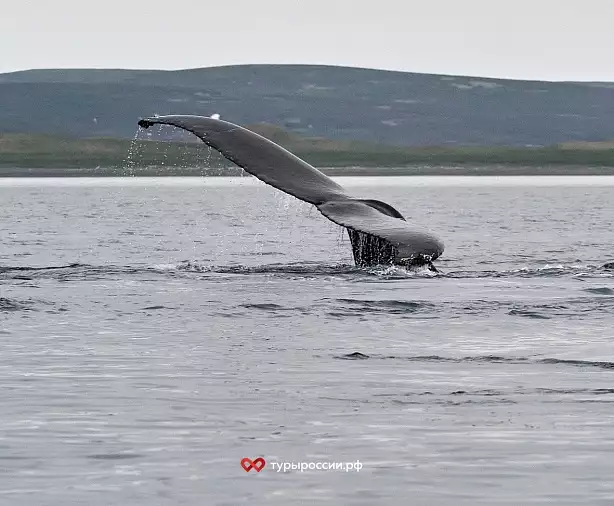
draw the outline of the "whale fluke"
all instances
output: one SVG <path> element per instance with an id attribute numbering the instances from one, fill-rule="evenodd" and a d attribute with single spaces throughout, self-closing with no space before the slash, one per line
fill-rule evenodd
<path id="1" fill-rule="evenodd" d="M 443 244 L 435 237 L 425 232 L 416 231 L 402 218 L 395 217 L 385 214 L 365 201 L 353 199 L 348 200 L 327 202 L 316 207 L 322 214 L 333 222 L 350 230 L 373 236 L 394 247 L 393 251 L 385 252 L 385 244 L 377 245 L 379 257 L 365 262 L 361 261 L 367 252 L 360 253 L 358 258 L 354 255 L 357 264 L 369 265 L 373 264 L 394 263 L 403 264 L 428 263 L 440 256 L 443 251 Z M 358 237 L 355 239 L 361 241 L 358 245 L 364 247 L 364 243 L 374 242 L 368 238 Z M 373 248 L 369 243 L 366 248 Z M 351 240 L 354 246 L 355 240 Z"/>
<path id="2" fill-rule="evenodd" d="M 145 117 L 138 122 L 139 126 L 147 128 L 154 124 L 171 125 L 193 133 L 209 146 L 217 150 L 226 158 L 264 182 L 303 201 L 315 205 L 322 214 L 333 222 L 346 228 L 351 241 L 355 263 L 360 266 L 383 264 L 417 265 L 428 264 L 440 256 L 444 249 L 443 243 L 430 233 L 418 231 L 409 225 L 398 211 L 388 204 L 375 200 L 358 199 L 348 195 L 345 189 L 320 171 L 277 144 L 243 127 L 215 118 L 186 115 Z"/>
<path id="3" fill-rule="evenodd" d="M 226 158 L 266 183 L 299 199 L 315 205 L 331 200 L 348 198 L 343 188 L 321 172 L 275 143 L 247 129 L 219 119 L 194 116 L 173 115 L 148 118 L 139 121 L 139 126 L 146 128 L 155 123 L 170 125 L 189 131 L 198 137 L 209 146 L 217 150 Z"/>

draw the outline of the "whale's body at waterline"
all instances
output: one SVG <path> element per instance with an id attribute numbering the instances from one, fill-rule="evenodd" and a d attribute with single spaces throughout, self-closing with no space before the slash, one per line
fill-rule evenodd
<path id="1" fill-rule="evenodd" d="M 309 164 L 277 144 L 243 127 L 215 118 L 185 115 L 145 117 L 138 122 L 139 126 L 147 128 L 154 124 L 170 125 L 193 133 L 209 146 L 217 150 L 226 158 L 264 182 L 303 201 L 313 204 L 325 217 L 348 230 L 355 262 L 358 266 L 385 264 L 412 265 L 428 265 L 442 254 L 444 247 L 442 242 L 430 233 L 414 229 L 397 210 L 388 204 L 377 200 L 359 199 L 350 196 L 343 187 Z"/>

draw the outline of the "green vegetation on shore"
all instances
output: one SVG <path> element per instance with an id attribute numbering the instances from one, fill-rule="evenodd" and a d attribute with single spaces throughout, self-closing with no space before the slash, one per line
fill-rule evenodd
<path id="1" fill-rule="evenodd" d="M 554 173 L 614 174 L 614 143 L 572 143 L 540 148 L 482 147 L 401 147 L 369 144 L 363 142 L 337 141 L 315 138 L 300 137 L 270 125 L 256 125 L 251 128 L 290 150 L 315 166 L 331 168 L 325 172 L 332 174 L 360 174 L 367 175 L 463 173 L 507 174 L 511 173 L 534 174 Z M 29 134 L 0 134 L 0 175 L 238 175 L 241 171 L 200 142 L 167 142 L 148 140 L 129 140 L 101 138 L 79 139 Z"/>

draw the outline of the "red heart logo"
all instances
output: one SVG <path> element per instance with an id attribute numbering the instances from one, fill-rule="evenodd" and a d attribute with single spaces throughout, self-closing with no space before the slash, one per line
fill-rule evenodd
<path id="1" fill-rule="evenodd" d="M 252 461 L 251 459 L 247 458 L 243 458 L 240 463 L 243 469 L 248 473 L 252 468 L 259 472 L 265 467 L 266 462 L 262 457 L 258 457 Z"/>

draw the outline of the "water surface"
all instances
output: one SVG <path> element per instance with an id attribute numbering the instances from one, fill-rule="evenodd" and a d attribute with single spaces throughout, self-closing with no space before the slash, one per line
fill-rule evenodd
<path id="1" fill-rule="evenodd" d="M 614 177 L 489 178 L 338 178 L 358 195 L 388 201 L 415 224 L 442 237 L 447 249 L 437 264 L 440 274 L 394 268 L 357 269 L 352 265 L 350 245 L 342 231 L 312 208 L 250 178 L 0 179 L 0 209 L 3 219 L 0 265 L 0 504 L 38 505 L 177 504 L 421 504 L 431 505 L 610 504 L 614 501 L 614 344 L 614 271 L 602 267 L 613 259 Z M 261 473 L 247 473 L 238 465 L 243 456 L 268 461 L 361 461 L 361 472 L 314 471 L 277 473 L 268 465 Z"/>

